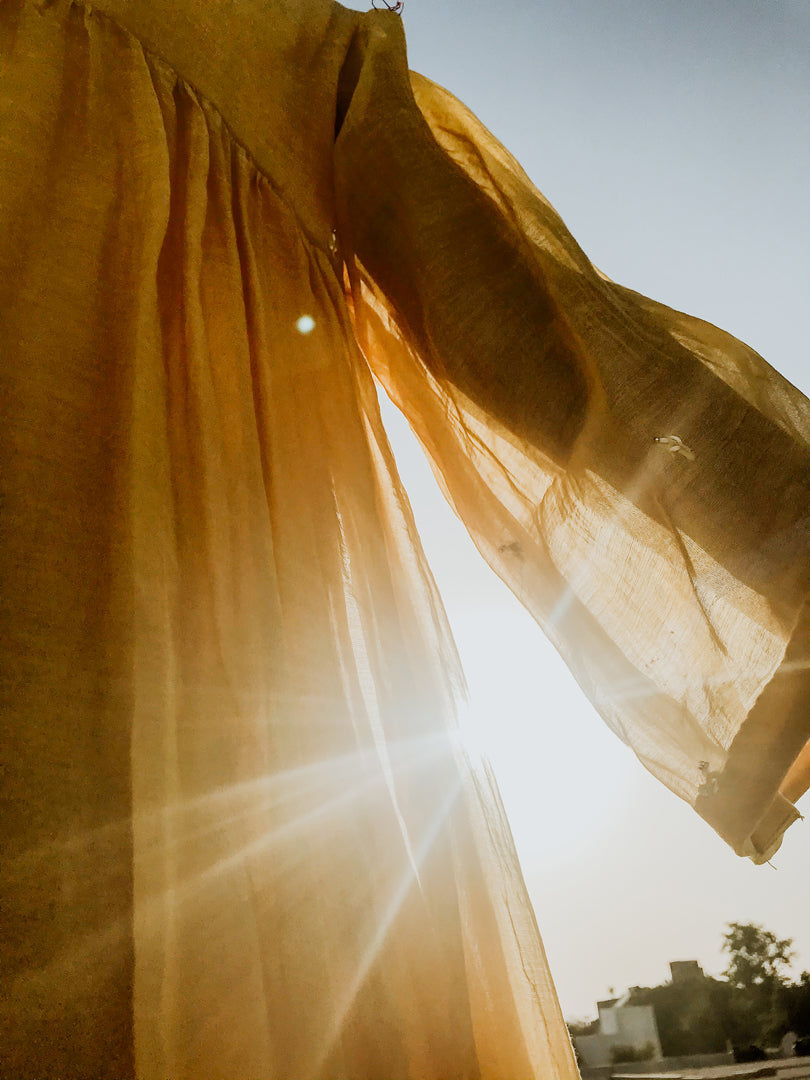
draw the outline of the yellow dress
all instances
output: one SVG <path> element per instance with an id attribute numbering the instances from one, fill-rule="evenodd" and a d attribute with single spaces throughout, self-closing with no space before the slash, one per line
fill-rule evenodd
<path id="1" fill-rule="evenodd" d="M 2 1076 L 319 1080 L 573 1080 L 578 1074 L 497 792 L 484 763 L 469 760 L 452 716 L 462 675 L 379 418 L 373 375 L 403 409 L 482 554 L 538 619 L 604 718 L 656 776 L 692 805 L 740 853 L 761 861 L 774 851 L 808 782 L 808 579 L 810 575 L 810 406 L 798 391 L 730 335 L 615 285 L 598 272 L 509 155 L 450 94 L 408 71 L 401 22 L 389 12 L 354 13 L 329 0 L 207 2 L 4 0 L 0 7 L 0 614 L 3 780 Z"/>

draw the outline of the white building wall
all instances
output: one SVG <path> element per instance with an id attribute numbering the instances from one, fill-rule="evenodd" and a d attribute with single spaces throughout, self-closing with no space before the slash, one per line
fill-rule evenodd
<path id="1" fill-rule="evenodd" d="M 600 1008 L 599 1012 L 600 1030 L 600 1035 L 611 1036 L 618 1034 L 618 1019 L 617 1014 L 619 1010 L 612 1008 L 604 1010 Z"/>
<path id="2" fill-rule="evenodd" d="M 573 1040 L 581 1062 L 584 1067 L 596 1067 L 610 1064 L 612 1059 L 611 1050 L 616 1040 L 615 1036 L 596 1034 L 591 1035 L 575 1036 Z"/>
<path id="3" fill-rule="evenodd" d="M 652 1059 L 661 1058 L 662 1055 L 653 1006 L 617 1006 L 599 1010 L 600 1033 L 591 1035 L 575 1036 L 573 1040 L 583 1066 L 592 1067 L 610 1064 L 612 1060 L 612 1051 L 615 1046 L 631 1046 L 638 1051 L 649 1044 L 653 1046 Z"/>
<path id="4" fill-rule="evenodd" d="M 654 1051 L 653 1057 L 661 1057 L 661 1047 L 653 1007 L 649 1005 L 642 1006 L 624 1006 L 610 1010 L 616 1014 L 618 1043 L 629 1045 L 639 1048 L 648 1043 L 652 1044 Z"/>

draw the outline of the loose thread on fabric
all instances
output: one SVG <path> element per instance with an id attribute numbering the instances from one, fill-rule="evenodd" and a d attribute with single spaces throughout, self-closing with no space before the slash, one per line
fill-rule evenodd
<path id="1" fill-rule="evenodd" d="M 680 454 L 689 461 L 695 461 L 695 454 L 693 450 L 687 446 L 679 436 L 672 434 L 663 436 L 656 436 L 653 441 L 657 443 L 674 455 Z"/>

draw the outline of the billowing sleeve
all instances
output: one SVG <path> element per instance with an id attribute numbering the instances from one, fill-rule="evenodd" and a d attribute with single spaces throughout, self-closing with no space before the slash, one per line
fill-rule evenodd
<path id="1" fill-rule="evenodd" d="M 675 311 L 612 282 L 592 265 L 554 210 L 490 133 L 449 93 L 408 70 L 400 20 L 384 12 L 362 18 L 344 67 L 338 110 L 335 173 L 339 228 L 358 339 L 377 378 L 410 421 L 446 494 L 483 556 L 537 619 L 604 720 L 656 777 L 687 802 L 740 854 L 765 862 L 779 846 L 783 832 L 799 815 L 793 804 L 810 784 L 810 403 L 755 352 L 715 326 Z M 537 724 L 565 723 L 540 707 Z"/>

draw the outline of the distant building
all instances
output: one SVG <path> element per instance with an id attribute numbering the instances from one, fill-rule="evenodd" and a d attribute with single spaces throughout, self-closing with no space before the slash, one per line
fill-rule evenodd
<path id="1" fill-rule="evenodd" d="M 674 961 L 670 962 L 670 967 L 672 982 L 679 984 L 686 982 L 693 981 L 705 978 L 704 972 L 696 960 L 688 960 L 686 961 Z"/>
<path id="2" fill-rule="evenodd" d="M 624 996 L 597 1002 L 599 1021 L 599 1029 L 597 1034 L 575 1036 L 573 1040 L 582 1065 L 588 1067 L 613 1064 L 615 1047 L 631 1048 L 635 1054 L 643 1052 L 652 1060 L 662 1058 L 661 1046 L 653 1007 L 649 1005 L 629 1005 L 634 988 L 630 988 Z"/>

